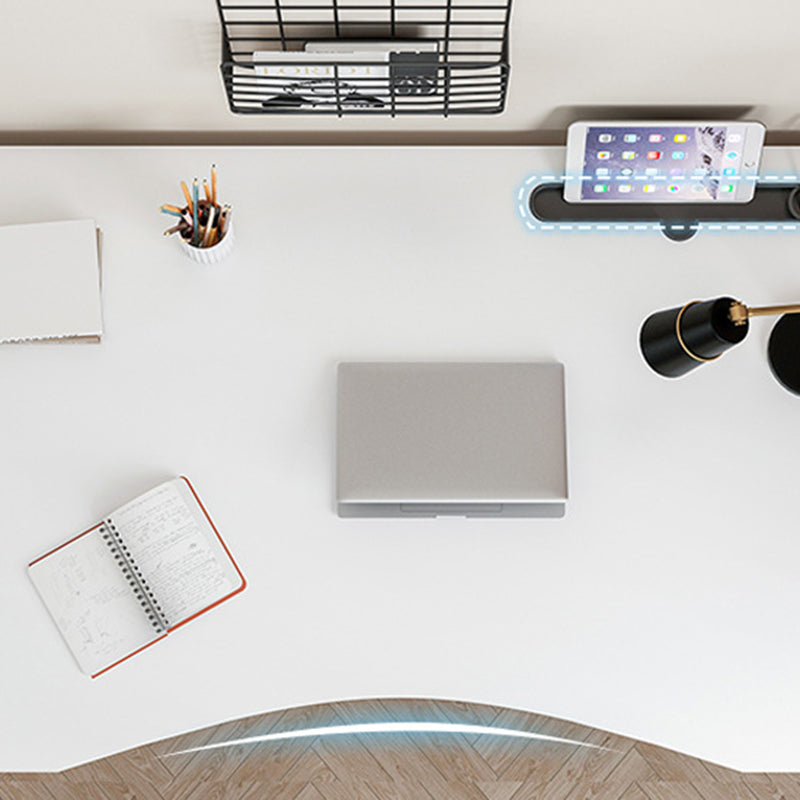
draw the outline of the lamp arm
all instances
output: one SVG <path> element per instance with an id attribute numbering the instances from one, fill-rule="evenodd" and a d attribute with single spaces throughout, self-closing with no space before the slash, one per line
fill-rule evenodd
<path id="1" fill-rule="evenodd" d="M 755 308 L 748 308 L 748 317 L 757 316 L 762 316 L 775 315 L 789 313 L 800 313 L 800 304 L 791 304 L 789 305 L 770 306 Z"/>
<path id="2" fill-rule="evenodd" d="M 729 310 L 729 318 L 737 325 L 742 325 L 749 317 L 760 316 L 764 316 L 795 313 L 800 313 L 800 304 L 796 304 L 751 308 L 746 306 L 740 302 L 733 302 Z"/>

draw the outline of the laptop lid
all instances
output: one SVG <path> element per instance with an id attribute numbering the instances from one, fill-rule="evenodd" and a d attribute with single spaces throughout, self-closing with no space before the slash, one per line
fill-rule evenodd
<path id="1" fill-rule="evenodd" d="M 399 363 L 351 362 L 338 365 L 337 498 L 339 516 L 563 516 L 567 494 L 567 479 L 563 364 L 553 363 Z"/>

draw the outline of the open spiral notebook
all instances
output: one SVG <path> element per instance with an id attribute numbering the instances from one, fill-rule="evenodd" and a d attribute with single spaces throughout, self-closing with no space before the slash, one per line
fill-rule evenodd
<path id="1" fill-rule="evenodd" d="M 90 528 L 31 562 L 28 569 L 30 577 L 81 669 L 94 678 L 244 589 L 246 582 L 188 479 L 181 477 L 162 484 L 111 513 Z"/>

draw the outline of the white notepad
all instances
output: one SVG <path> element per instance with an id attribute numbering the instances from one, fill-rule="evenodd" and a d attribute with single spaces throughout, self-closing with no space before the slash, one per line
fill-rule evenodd
<path id="1" fill-rule="evenodd" d="M 80 220 L 5 226 L 0 227 L 0 342 L 65 341 L 99 341 L 102 333 L 98 232 L 94 220 Z"/>

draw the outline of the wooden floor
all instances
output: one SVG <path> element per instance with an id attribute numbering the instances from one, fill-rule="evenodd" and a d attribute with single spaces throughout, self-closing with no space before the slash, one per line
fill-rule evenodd
<path id="1" fill-rule="evenodd" d="M 146 745 L 60 773 L 0 773 L 0 799 L 6 800 L 344 800 L 673 800 L 800 800 L 800 774 L 745 774 L 658 747 L 561 720 L 488 706 L 427 700 L 370 700 L 320 705 L 255 716 Z M 332 736 L 243 744 L 177 755 L 171 753 L 221 742 L 278 732 L 350 723 L 370 723 L 391 721 L 455 722 L 520 730 L 573 740 L 567 743 L 515 739 L 486 735 L 412 733 Z"/>

